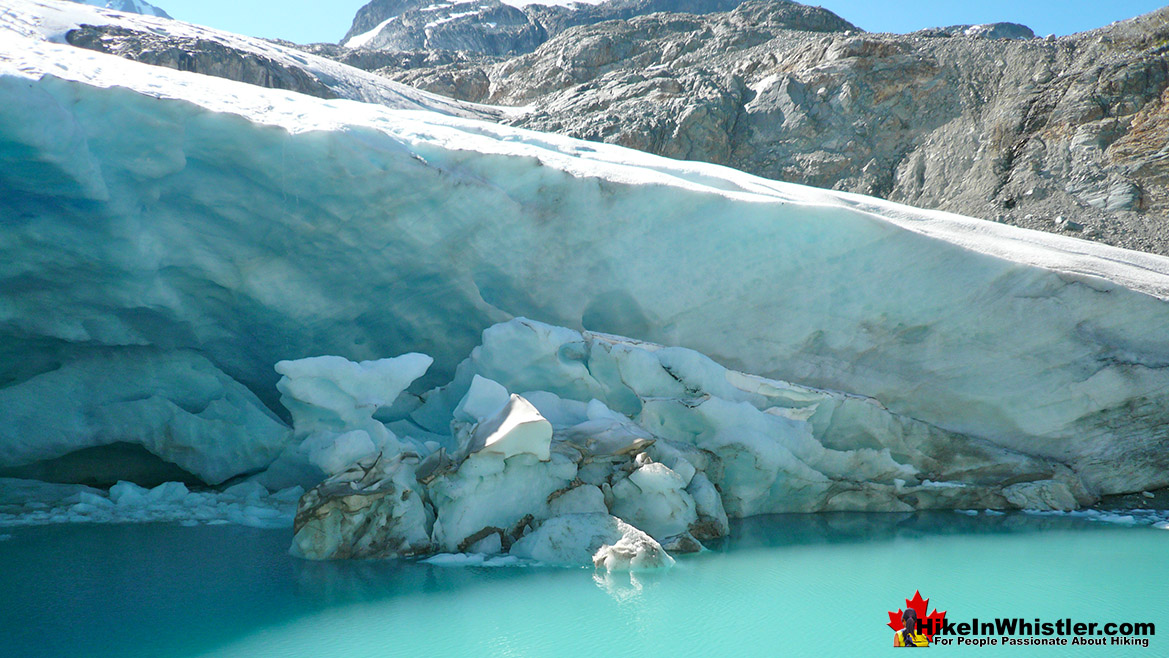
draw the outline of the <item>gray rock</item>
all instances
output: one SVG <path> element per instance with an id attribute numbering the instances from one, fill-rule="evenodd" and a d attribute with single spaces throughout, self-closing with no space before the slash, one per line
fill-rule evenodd
<path id="1" fill-rule="evenodd" d="M 702 15 L 663 13 L 571 28 L 550 39 L 533 53 L 469 66 L 470 61 L 382 69 L 393 79 L 467 100 L 532 108 L 505 120 L 515 125 L 627 146 L 667 156 L 723 164 L 775 179 L 878 196 L 916 206 L 950 211 L 1040 230 L 1058 230 L 1047 218 L 1061 215 L 1095 228 L 1093 238 L 1116 246 L 1169 254 L 1169 104 L 1163 98 L 1169 79 L 1164 43 L 1169 40 L 1169 8 L 1093 31 L 1054 39 L 1015 39 L 1004 23 L 981 26 L 967 38 L 926 38 L 921 35 L 858 34 L 827 23 L 809 27 L 810 18 L 793 21 L 798 4 L 764 1 L 743 3 L 732 11 Z"/>
<path id="2" fill-rule="evenodd" d="M 66 39 L 71 45 L 124 57 L 148 64 L 220 77 L 271 88 L 284 89 L 326 99 L 339 98 L 338 94 L 303 69 L 288 66 L 260 54 L 241 51 L 218 41 L 209 39 L 185 38 L 128 29 L 116 26 L 84 26 L 67 32 Z"/>
<path id="3" fill-rule="evenodd" d="M 426 49 L 467 51 L 491 55 L 528 54 L 550 38 L 574 27 L 662 12 L 676 12 L 700 15 L 731 10 L 742 4 L 744 0 L 611 0 L 597 4 L 580 3 L 567 6 L 533 4 L 518 8 L 502 4 L 497 0 L 473 0 L 451 4 L 422 0 L 374 0 L 358 10 L 351 28 L 340 43 L 355 47 L 400 50 Z M 829 11 L 785 1 L 777 3 L 784 13 L 787 28 L 813 31 L 843 31 L 857 28 Z"/>
<path id="4" fill-rule="evenodd" d="M 967 24 L 950 26 L 939 28 L 930 28 L 912 33 L 908 36 L 933 37 L 957 37 L 961 36 L 986 39 L 1015 39 L 1019 40 L 1036 38 L 1034 32 L 1027 26 L 1015 23 L 1005 22 L 973 25 Z"/>

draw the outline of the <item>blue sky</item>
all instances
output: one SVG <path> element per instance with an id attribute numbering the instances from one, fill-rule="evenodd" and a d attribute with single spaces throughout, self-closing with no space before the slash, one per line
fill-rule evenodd
<path id="1" fill-rule="evenodd" d="M 1168 0 L 982 0 L 978 1 L 896 0 L 877 2 L 870 0 L 818 0 L 820 4 L 862 28 L 871 31 L 907 32 L 926 27 L 956 24 L 1008 21 L 1026 24 L 1038 34 L 1066 34 L 1098 27 L 1157 9 Z M 282 38 L 298 42 L 339 41 L 348 29 L 355 13 L 368 0 L 151 0 L 178 19 L 254 36 Z"/>

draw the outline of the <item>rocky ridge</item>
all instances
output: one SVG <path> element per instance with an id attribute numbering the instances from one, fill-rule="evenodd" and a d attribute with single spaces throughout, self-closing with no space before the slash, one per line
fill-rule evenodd
<path id="1" fill-rule="evenodd" d="M 470 101 L 526 107 L 528 111 L 505 120 L 513 125 L 617 144 L 677 158 L 719 163 L 775 179 L 852 192 L 1158 253 L 1168 253 L 1169 105 L 1168 96 L 1169 8 L 1089 32 L 1058 38 L 1026 39 L 1018 26 L 960 26 L 906 35 L 791 29 L 791 3 L 752 2 L 728 12 L 701 15 L 663 13 L 572 28 L 550 39 L 533 53 L 469 66 L 467 60 L 431 64 L 398 55 L 405 65 L 388 63 L 378 71 L 398 81 Z"/>
<path id="2" fill-rule="evenodd" d="M 597 0 L 560 4 L 526 0 L 374 0 L 358 10 L 351 28 L 340 43 L 347 48 L 411 50 L 456 50 L 496 56 L 530 53 L 547 40 L 571 28 L 663 12 L 677 12 L 699 15 L 729 11 L 739 6 L 744 0 Z M 781 0 L 774 3 L 790 28 L 812 31 L 857 30 L 855 26 L 824 9 Z"/>

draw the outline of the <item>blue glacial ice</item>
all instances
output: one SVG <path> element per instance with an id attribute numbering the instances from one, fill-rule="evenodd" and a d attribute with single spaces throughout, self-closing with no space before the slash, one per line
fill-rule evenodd
<path id="1" fill-rule="evenodd" d="M 784 511 L 1003 508 L 1074 509 L 1103 495 L 1169 486 L 1169 259 L 851 195 L 768 181 L 716 166 L 690 163 L 432 112 L 422 96 L 408 110 L 348 100 L 328 101 L 132 62 L 58 43 L 71 18 L 55 3 L 14 0 L 0 24 L 0 408 L 0 469 L 22 468 L 116 442 L 131 443 L 213 485 L 249 477 L 269 491 L 341 481 L 381 518 L 407 519 L 394 540 L 410 552 L 517 543 L 553 517 L 620 511 L 656 541 L 719 536 L 729 517 Z M 361 377 L 363 363 L 411 353 L 389 383 Z M 351 535 L 327 530 L 305 550 L 361 552 Z M 339 488 L 319 501 L 336 505 Z"/>

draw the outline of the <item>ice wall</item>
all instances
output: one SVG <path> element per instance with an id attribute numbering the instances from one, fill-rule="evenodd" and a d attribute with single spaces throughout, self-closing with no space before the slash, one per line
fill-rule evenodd
<path id="1" fill-rule="evenodd" d="M 166 352 L 193 349 L 277 410 L 274 362 L 330 353 L 358 361 L 417 350 L 436 359 L 423 384 L 445 382 L 487 326 L 517 316 L 693 348 L 739 370 L 875 398 L 895 413 L 946 433 L 978 438 L 1010 453 L 1068 464 L 1095 494 L 1169 485 L 1169 263 L 1166 259 L 874 200 L 769 181 L 714 166 L 671 161 L 618 148 L 426 113 L 310 98 L 167 70 L 13 35 L 0 40 L 0 386 L 15 386 L 97 350 L 135 345 Z M 51 392 L 29 404 L 29 417 L 51 417 L 58 404 Z M 549 353 L 540 363 L 561 368 L 563 355 Z"/>

